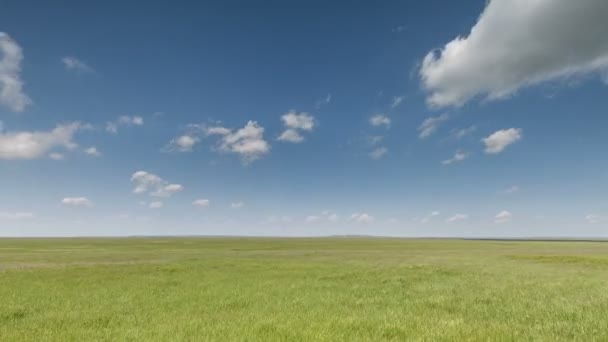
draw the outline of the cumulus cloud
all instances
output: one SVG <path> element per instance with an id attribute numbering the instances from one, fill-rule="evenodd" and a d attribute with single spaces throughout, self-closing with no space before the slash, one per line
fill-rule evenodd
<path id="1" fill-rule="evenodd" d="M 204 208 L 208 207 L 210 204 L 210 200 L 206 199 L 198 199 L 194 201 L 193 200 L 192 205 L 197 207 Z"/>
<path id="2" fill-rule="evenodd" d="M 388 153 L 388 149 L 384 147 L 378 147 L 371 152 L 369 153 L 369 157 L 375 160 L 379 159 L 383 157 Z"/>
<path id="3" fill-rule="evenodd" d="M 510 96 L 520 88 L 539 84 L 543 82 L 597 72 L 601 73 L 608 69 L 608 41 L 605 36 L 608 31 L 608 2 L 601 0 L 556 1 L 552 0 L 490 0 L 477 22 L 466 37 L 457 37 L 439 50 L 429 52 L 423 60 L 420 74 L 423 85 L 429 92 L 427 102 L 432 106 L 460 106 L 476 96 L 483 96 L 489 99 L 498 99 Z"/>
<path id="4" fill-rule="evenodd" d="M 369 121 L 370 125 L 377 127 L 381 126 L 390 127 L 391 123 L 391 119 L 385 115 L 383 114 L 376 114 L 371 117 L 370 117 Z"/>
<path id="5" fill-rule="evenodd" d="M 160 201 L 155 201 L 150 203 L 149 204 L 149 208 L 154 209 L 158 209 L 163 207 L 164 205 L 164 203 Z"/>
<path id="6" fill-rule="evenodd" d="M 171 152 L 173 151 L 180 152 L 191 152 L 196 144 L 201 141 L 199 137 L 192 134 L 185 134 L 173 139 L 169 143 L 163 150 Z"/>
<path id="7" fill-rule="evenodd" d="M 61 59 L 61 61 L 64 65 L 64 67 L 68 70 L 85 73 L 91 72 L 95 71 L 89 65 L 82 61 L 74 57 L 70 56 L 66 56 Z"/>
<path id="8" fill-rule="evenodd" d="M 19 220 L 30 219 L 34 218 L 34 214 L 30 212 L 0 212 L 0 219 L 11 220 Z"/>
<path id="9" fill-rule="evenodd" d="M 86 127 L 78 123 L 70 123 L 68 124 L 60 125 L 48 132 L 30 132 L 26 131 L 20 132 L 0 132 L 0 159 L 34 159 L 39 158 L 45 155 L 51 150 L 55 148 L 63 148 L 72 150 L 78 146 L 73 140 L 74 134 L 79 130 Z"/>
<path id="10" fill-rule="evenodd" d="M 503 223 L 505 223 L 511 221 L 513 215 L 509 211 L 503 210 L 496 215 L 494 219 L 494 222 L 498 224 Z"/>
<path id="11" fill-rule="evenodd" d="M 444 165 L 449 165 L 454 163 L 463 161 L 468 158 L 469 154 L 466 152 L 464 152 L 459 150 L 457 151 L 456 151 L 453 157 L 449 159 L 445 160 L 444 159 L 441 163 Z"/>
<path id="12" fill-rule="evenodd" d="M 514 185 L 509 187 L 503 191 L 506 194 L 512 194 L 520 191 L 520 186 L 516 185 Z"/>
<path id="13" fill-rule="evenodd" d="M 447 219 L 446 221 L 447 223 L 451 223 L 460 221 L 467 220 L 469 217 L 469 215 L 465 214 L 455 214 Z"/>
<path id="14" fill-rule="evenodd" d="M 518 141 L 522 138 L 522 130 L 517 128 L 510 128 L 497 131 L 482 140 L 485 145 L 485 152 L 489 154 L 497 154 L 503 151 L 507 147 L 512 144 Z"/>
<path id="15" fill-rule="evenodd" d="M 366 213 L 355 213 L 350 216 L 350 220 L 353 221 L 360 223 L 370 223 L 374 222 L 375 218 L 372 216 Z"/>
<path id="16" fill-rule="evenodd" d="M 120 116 L 117 120 L 108 122 L 106 124 L 106 131 L 115 134 L 119 131 L 118 130 L 119 126 L 142 126 L 144 123 L 144 119 L 140 116 Z"/>
<path id="17" fill-rule="evenodd" d="M 242 161 L 246 164 L 250 163 L 260 158 L 270 152 L 270 144 L 263 138 L 264 128 L 254 121 L 249 121 L 244 127 L 234 131 L 221 126 L 204 128 L 205 134 L 209 136 L 219 135 L 220 139 L 218 143 L 218 151 L 225 153 L 234 153 L 239 155 Z"/>
<path id="18" fill-rule="evenodd" d="M 171 184 L 157 175 L 144 171 L 137 171 L 132 175 L 131 180 L 135 187 L 134 188 L 133 193 L 138 194 L 148 194 L 157 197 L 168 197 L 183 190 L 183 186 L 179 184 Z"/>
<path id="19" fill-rule="evenodd" d="M 304 138 L 297 130 L 293 129 L 288 129 L 284 131 L 283 131 L 279 137 L 277 139 L 280 141 L 282 141 L 294 143 L 299 143 L 304 141 Z"/>
<path id="20" fill-rule="evenodd" d="M 85 197 L 67 197 L 62 199 L 61 203 L 65 205 L 81 207 L 93 207 L 94 203 L 87 198 Z"/>
<path id="21" fill-rule="evenodd" d="M 23 59 L 23 55 L 21 47 L 6 33 L 0 31 L 0 105 L 4 106 L 10 110 L 17 112 L 22 112 L 26 107 L 32 103 L 29 97 L 23 92 L 23 82 L 20 77 L 21 67 L 21 63 Z"/>
<path id="22" fill-rule="evenodd" d="M 304 112 L 298 114 L 293 109 L 283 115 L 281 118 L 283 122 L 285 128 L 284 132 L 278 137 L 278 141 L 282 141 L 294 143 L 299 143 L 305 140 L 301 133 L 303 131 L 309 132 L 313 130 L 316 124 L 314 117 L 308 113 Z"/>
<path id="23" fill-rule="evenodd" d="M 94 145 L 84 150 L 85 154 L 86 154 L 90 156 L 98 157 L 102 155 L 101 154 Z"/>
<path id="24" fill-rule="evenodd" d="M 443 123 L 449 119 L 449 114 L 445 113 L 438 116 L 425 119 L 422 123 L 418 128 L 419 134 L 419 138 L 423 139 L 428 137 L 435 133 L 439 126 Z"/>

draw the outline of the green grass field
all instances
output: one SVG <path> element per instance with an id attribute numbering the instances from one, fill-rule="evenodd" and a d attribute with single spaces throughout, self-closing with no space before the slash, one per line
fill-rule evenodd
<path id="1" fill-rule="evenodd" d="M 583 341 L 608 340 L 608 242 L 537 242 L 336 238 L 301 239 L 225 238 L 145 238 L 101 239 L 0 239 L 0 341 L 323 341 L 484 340 L 578 340 Z"/>

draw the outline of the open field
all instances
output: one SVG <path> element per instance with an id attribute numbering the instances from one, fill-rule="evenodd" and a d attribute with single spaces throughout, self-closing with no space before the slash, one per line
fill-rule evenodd
<path id="1" fill-rule="evenodd" d="M 608 340 L 608 242 L 524 242 L 502 241 L 423 240 L 364 238 L 273 239 L 255 238 L 146 238 L 100 239 L 0 239 L 0 341 L 87 341 L 98 340 L 167 341 L 171 340 L 246 341 L 509 340 Z"/>

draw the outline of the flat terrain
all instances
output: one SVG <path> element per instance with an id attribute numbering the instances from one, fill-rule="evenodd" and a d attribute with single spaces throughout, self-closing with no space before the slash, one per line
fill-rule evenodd
<path id="1" fill-rule="evenodd" d="M 608 242 L 524 242 L 502 241 L 423 240 L 364 238 L 273 239 L 252 238 L 150 238 L 97 239 L 0 239 L 0 341 L 301 341 L 508 340 L 581 341 L 608 340 Z"/>

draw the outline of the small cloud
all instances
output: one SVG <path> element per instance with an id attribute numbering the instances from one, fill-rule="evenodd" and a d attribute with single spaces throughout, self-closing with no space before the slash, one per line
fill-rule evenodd
<path id="1" fill-rule="evenodd" d="M 452 158 L 445 160 L 444 159 L 441 163 L 444 165 L 449 165 L 454 163 L 463 161 L 468 158 L 469 154 L 466 152 L 465 152 L 458 150 Z"/>
<path id="2" fill-rule="evenodd" d="M 49 154 L 49 158 L 56 161 L 60 161 L 65 160 L 65 156 L 63 154 L 54 152 Z"/>
<path id="3" fill-rule="evenodd" d="M 92 207 L 95 205 L 90 200 L 85 197 L 67 197 L 62 199 L 61 203 L 65 205 L 75 206 L 80 207 Z"/>
<path id="4" fill-rule="evenodd" d="M 440 212 L 438 211 L 433 211 L 428 215 L 420 219 L 420 223 L 424 224 L 428 223 L 433 219 L 431 218 L 436 217 L 440 215 Z"/>
<path id="5" fill-rule="evenodd" d="M 51 150 L 60 147 L 70 150 L 74 149 L 78 146 L 73 140 L 73 136 L 80 130 L 85 129 L 85 125 L 76 122 L 57 126 L 52 131 L 34 131 L 6 132 L 0 132 L 0 159 L 36 159 L 45 156 Z M 59 157 L 57 153 L 54 157 Z"/>
<path id="6" fill-rule="evenodd" d="M 154 174 L 144 171 L 137 171 L 132 175 L 131 180 L 135 187 L 132 193 L 139 194 L 144 194 L 146 193 L 152 196 L 159 197 L 168 197 L 183 190 L 183 186 L 179 184 L 171 184 L 160 177 Z"/>
<path id="7" fill-rule="evenodd" d="M 485 145 L 485 152 L 488 154 L 497 154 L 503 151 L 507 147 L 512 144 L 518 141 L 522 138 L 522 130 L 518 128 L 511 128 L 497 131 L 482 140 Z"/>
<path id="8" fill-rule="evenodd" d="M 377 160 L 383 157 L 387 154 L 388 150 L 387 148 L 383 147 L 378 147 L 368 154 L 371 159 Z"/>
<path id="9" fill-rule="evenodd" d="M 97 149 L 95 146 L 93 146 L 88 148 L 83 152 L 88 155 L 90 156 L 97 157 L 101 156 L 101 154 Z"/>
<path id="10" fill-rule="evenodd" d="M 307 216 L 305 220 L 308 223 L 314 223 L 320 220 L 320 217 L 318 216 Z"/>
<path id="11" fill-rule="evenodd" d="M 593 214 L 590 214 L 585 216 L 585 220 L 590 224 L 596 224 L 601 222 L 602 220 L 603 222 L 603 218 L 597 215 Z"/>
<path id="12" fill-rule="evenodd" d="M 288 129 L 284 131 L 283 131 L 281 135 L 277 138 L 277 140 L 282 141 L 294 143 L 299 143 L 304 141 L 304 137 L 298 133 L 298 131 L 294 129 Z"/>
<path id="13" fill-rule="evenodd" d="M 513 185 L 503 191 L 503 193 L 508 194 L 512 194 L 520 191 L 521 190 L 519 186 L 517 185 Z"/>
<path id="14" fill-rule="evenodd" d="M 369 121 L 370 125 L 377 127 L 382 126 L 386 126 L 384 127 L 389 128 L 391 124 L 391 119 L 385 115 L 383 114 L 376 114 L 371 117 L 370 117 Z"/>
<path id="15" fill-rule="evenodd" d="M 203 129 L 206 136 L 213 136 L 218 135 L 221 137 L 218 144 L 218 151 L 225 153 L 235 153 L 239 155 L 244 164 L 248 164 L 260 158 L 264 155 L 270 152 L 270 144 L 263 138 L 264 128 L 254 121 L 249 121 L 244 127 L 234 131 L 224 127 L 219 126 L 213 127 L 204 127 Z"/>
<path id="16" fill-rule="evenodd" d="M 299 133 L 302 131 L 307 131 L 309 132 L 313 130 L 316 124 L 315 118 L 309 114 L 305 112 L 299 113 L 299 114 L 292 110 L 284 114 L 281 118 L 285 127 L 285 131 L 278 137 L 278 141 L 282 141 L 294 143 L 299 143 L 304 141 L 304 137 Z"/>
<path id="17" fill-rule="evenodd" d="M 404 96 L 394 96 L 391 103 L 390 108 L 393 109 L 394 109 L 401 105 L 404 99 Z"/>
<path id="18" fill-rule="evenodd" d="M 163 150 L 170 152 L 191 152 L 196 144 L 200 142 L 200 138 L 196 136 L 188 134 L 185 134 L 173 139 L 169 143 Z"/>
<path id="19" fill-rule="evenodd" d="M 455 214 L 447 219 L 446 221 L 447 223 L 451 223 L 460 221 L 467 220 L 469 217 L 469 215 L 465 214 Z"/>
<path id="20" fill-rule="evenodd" d="M 238 201 L 240 202 L 234 202 L 230 204 L 232 205 L 230 205 L 232 209 L 239 209 L 243 207 L 245 205 L 244 202 Z"/>
<path id="21" fill-rule="evenodd" d="M 494 222 L 498 224 L 510 222 L 512 218 L 512 213 L 508 212 L 510 211 L 503 210 L 495 216 L 494 221 Z"/>
<path id="22" fill-rule="evenodd" d="M 143 117 L 139 116 L 121 116 L 115 121 L 111 121 L 106 123 L 106 131 L 110 133 L 117 134 L 119 126 L 141 126 L 145 123 Z"/>
<path id="23" fill-rule="evenodd" d="M 428 137 L 435 133 L 439 126 L 445 122 L 449 119 L 449 114 L 445 113 L 438 116 L 425 119 L 422 123 L 418 128 L 419 134 L 419 138 L 423 139 Z"/>
<path id="24" fill-rule="evenodd" d="M 201 208 L 205 208 L 209 206 L 210 204 L 210 200 L 206 199 L 198 199 L 194 201 L 193 200 L 192 205 Z"/>
<path id="25" fill-rule="evenodd" d="M 164 205 L 164 203 L 160 201 L 154 201 L 149 204 L 149 208 L 154 209 L 158 209 L 163 207 Z"/>
<path id="26" fill-rule="evenodd" d="M 67 71 L 68 70 L 84 73 L 89 73 L 94 72 L 94 69 L 84 62 L 74 57 L 68 56 L 61 58 L 61 61 L 64 65 Z"/>
<path id="27" fill-rule="evenodd" d="M 327 95 L 327 96 L 316 101 L 315 106 L 315 107 L 318 111 L 320 109 L 331 102 L 332 96 L 329 92 Z"/>
<path id="28" fill-rule="evenodd" d="M 404 32 L 407 30 L 407 26 L 403 25 L 399 25 L 395 27 L 390 30 L 395 33 L 399 33 Z"/>
<path id="29" fill-rule="evenodd" d="M 453 130 L 451 135 L 454 139 L 459 140 L 471 134 L 476 131 L 477 127 L 474 125 L 468 127 L 455 130 Z"/>
<path id="30" fill-rule="evenodd" d="M 375 219 L 374 217 L 366 213 L 355 213 L 350 216 L 350 220 L 353 221 L 360 223 L 372 223 Z"/>
<path id="31" fill-rule="evenodd" d="M 23 220 L 30 219 L 34 218 L 34 214 L 30 212 L 0 212 L 0 219 L 9 220 Z"/>

